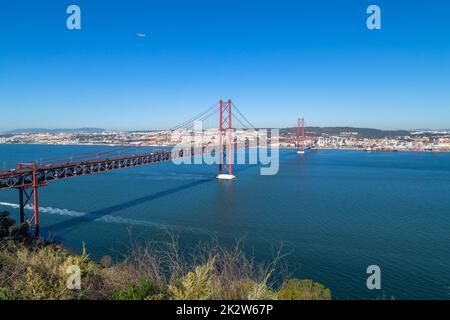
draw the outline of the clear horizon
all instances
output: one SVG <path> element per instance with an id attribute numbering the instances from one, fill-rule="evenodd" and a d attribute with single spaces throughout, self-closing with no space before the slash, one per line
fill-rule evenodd
<path id="1" fill-rule="evenodd" d="M 233 100 L 256 127 L 293 127 L 298 116 L 304 117 L 307 126 L 375 128 L 385 130 L 414 130 L 420 128 L 443 130 L 450 127 L 450 21 L 447 16 L 450 8 L 449 2 L 436 0 L 401 3 L 383 0 L 371 1 L 279 1 L 275 2 L 259 1 L 213 3 L 207 1 L 163 3 L 150 3 L 146 1 L 62 1 L 55 3 L 0 1 L 0 35 L 2 42 L 0 53 L 0 90 L 1 112 L 0 132 L 28 128 L 45 128 L 49 129 L 95 127 L 113 130 L 159 130 L 173 127 L 212 105 L 221 98 Z M 374 3 L 380 6 L 382 14 L 382 30 L 368 30 L 366 26 L 366 8 Z M 71 3 L 81 7 L 81 30 L 68 30 L 66 26 L 66 9 Z"/>

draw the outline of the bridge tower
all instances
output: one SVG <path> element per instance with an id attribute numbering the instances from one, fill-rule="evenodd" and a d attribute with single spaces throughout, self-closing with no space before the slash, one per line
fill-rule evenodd
<path id="1" fill-rule="evenodd" d="M 38 189 L 39 185 L 38 176 L 38 168 L 36 163 L 18 163 L 17 170 L 20 171 L 25 167 L 32 168 L 32 188 L 20 187 L 18 188 L 19 192 L 19 200 L 20 224 L 27 223 L 34 233 L 37 238 L 40 234 L 39 214 L 39 210 Z M 25 209 L 27 206 L 31 207 L 33 211 L 33 215 L 31 219 L 26 218 Z"/>
<path id="2" fill-rule="evenodd" d="M 222 100 L 219 101 L 219 148 L 222 148 L 223 156 L 219 157 L 219 173 L 216 179 L 227 180 L 232 180 L 236 178 L 233 174 L 233 160 L 234 156 L 233 143 L 232 115 L 232 102 L 230 98 L 226 103 Z"/>
<path id="3" fill-rule="evenodd" d="M 300 154 L 304 154 L 305 152 L 305 137 L 304 122 L 304 118 L 298 118 L 297 131 L 297 153 Z"/>

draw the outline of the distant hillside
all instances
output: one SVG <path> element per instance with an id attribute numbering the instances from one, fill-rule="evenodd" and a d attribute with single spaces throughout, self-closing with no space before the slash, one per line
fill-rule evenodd
<path id="1" fill-rule="evenodd" d="M 71 129 L 67 128 L 56 129 L 38 128 L 34 128 L 18 129 L 2 132 L 2 134 L 21 134 L 28 133 L 32 134 L 39 133 L 74 133 L 79 132 L 94 133 L 98 133 L 106 131 L 104 130 L 106 129 L 98 128 L 91 128 L 87 127 L 85 128 L 75 128 Z"/>
<path id="2" fill-rule="evenodd" d="M 309 136 L 334 135 L 345 135 L 352 136 L 360 138 L 378 138 L 403 136 L 410 135 L 410 131 L 404 130 L 384 130 L 368 128 L 341 127 L 340 127 L 305 127 L 305 134 Z M 281 129 L 280 132 L 283 135 L 292 134 L 296 134 L 297 127 Z"/>

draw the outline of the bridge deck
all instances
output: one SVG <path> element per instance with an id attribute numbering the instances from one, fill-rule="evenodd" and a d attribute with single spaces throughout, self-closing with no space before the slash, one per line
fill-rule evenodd
<path id="1" fill-rule="evenodd" d="M 69 178 L 71 177 L 88 175 L 115 170 L 156 163 L 169 161 L 176 158 L 185 157 L 189 157 L 200 154 L 204 151 L 204 147 L 200 148 L 189 148 L 179 149 L 175 151 L 165 151 L 139 154 L 128 156 L 115 157 L 76 162 L 59 163 L 44 165 L 37 165 L 35 169 L 28 167 L 21 169 L 0 172 L 0 189 L 17 188 L 28 188 L 33 186 L 33 175 L 37 173 L 37 179 L 39 186 L 47 185 L 50 181 Z"/>

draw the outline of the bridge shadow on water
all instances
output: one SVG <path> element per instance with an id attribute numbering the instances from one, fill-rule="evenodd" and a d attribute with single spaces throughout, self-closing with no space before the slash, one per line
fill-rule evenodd
<path id="1" fill-rule="evenodd" d="M 82 224 L 92 222 L 105 216 L 129 208 L 173 194 L 198 186 L 202 184 L 217 180 L 215 178 L 207 178 L 195 181 L 172 188 L 134 199 L 126 202 L 91 212 L 81 216 L 73 217 L 72 218 L 43 228 L 43 233 L 52 234 L 58 234 L 58 239 L 63 236 L 59 234 L 63 231 L 68 232 L 75 230 Z"/>
<path id="2" fill-rule="evenodd" d="M 62 232 L 70 232 L 77 229 L 77 228 L 86 223 L 92 222 L 105 216 L 110 215 L 116 212 L 136 206 L 164 197 L 210 182 L 217 180 L 215 176 L 198 180 L 185 184 L 165 190 L 141 197 L 119 204 L 91 212 L 84 215 L 71 218 L 42 228 L 42 234 L 55 235 L 59 239 L 63 238 Z M 234 172 L 238 173 L 258 166 L 253 164 L 239 167 L 240 168 L 235 168 Z"/>

